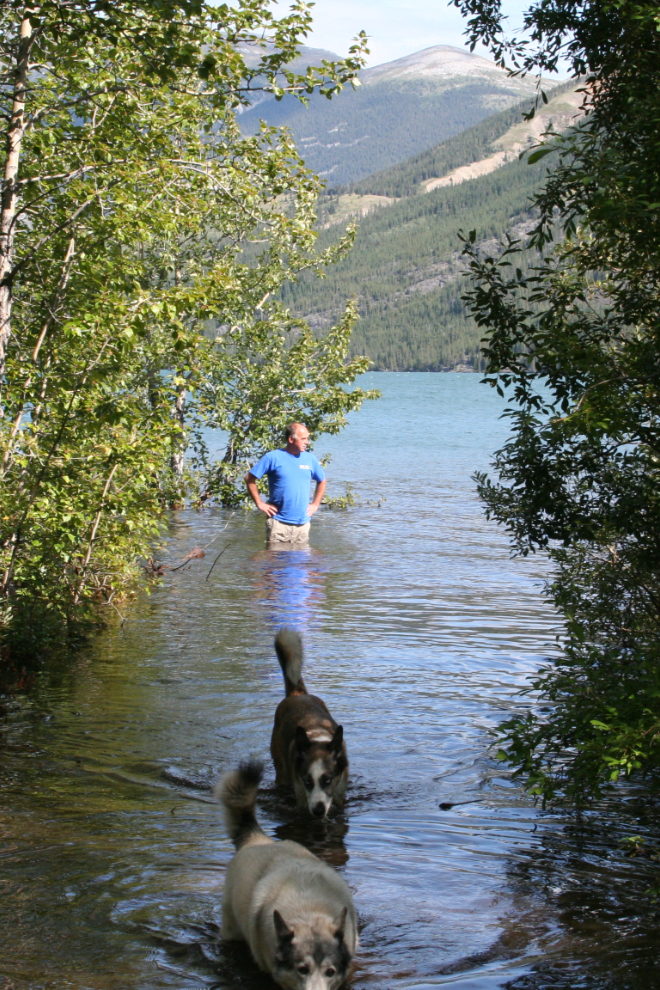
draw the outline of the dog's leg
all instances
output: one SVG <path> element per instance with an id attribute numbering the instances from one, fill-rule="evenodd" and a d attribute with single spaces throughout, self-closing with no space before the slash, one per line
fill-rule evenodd
<path id="1" fill-rule="evenodd" d="M 227 941 L 244 940 L 244 937 L 236 921 L 231 905 L 229 897 L 225 897 L 223 901 L 222 912 L 221 935 L 222 940 Z"/>
<path id="2" fill-rule="evenodd" d="M 307 808 L 308 802 L 307 793 L 302 782 L 297 775 L 294 775 L 292 782 L 296 800 L 297 806 L 303 808 Z"/>
<path id="3" fill-rule="evenodd" d="M 343 807 L 345 800 L 349 776 L 348 774 L 348 770 L 345 770 L 340 779 L 333 793 L 333 803 L 338 807 Z"/>

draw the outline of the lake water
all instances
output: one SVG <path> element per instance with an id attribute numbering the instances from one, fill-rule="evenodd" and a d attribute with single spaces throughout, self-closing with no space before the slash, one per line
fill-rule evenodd
<path id="1" fill-rule="evenodd" d="M 660 841 L 658 814 L 631 791 L 619 806 L 604 804 L 582 820 L 541 811 L 489 754 L 490 730 L 526 701 L 517 695 L 530 673 L 555 649 L 558 622 L 540 593 L 547 567 L 542 559 L 511 560 L 504 535 L 483 517 L 471 479 L 506 437 L 501 400 L 474 375 L 369 374 L 365 383 L 382 389 L 383 399 L 366 405 L 340 437 L 321 439 L 315 452 L 331 453 L 329 494 L 340 495 L 349 480 L 361 500 L 350 512 L 323 511 L 314 518 L 310 551 L 267 552 L 257 513 L 181 512 L 174 517 L 164 560 L 174 566 L 195 546 L 206 546 L 206 556 L 166 576 L 159 587 L 127 608 L 124 629 L 109 629 L 66 667 L 48 667 L 30 693 L 13 699 L 0 725 L 0 990 L 201 988 L 263 990 L 272 986 L 239 947 L 224 948 L 217 939 L 223 875 L 232 853 L 208 790 L 218 775 L 248 755 L 267 756 L 274 709 L 282 696 L 281 676 L 272 648 L 273 632 L 283 623 L 296 625 L 305 639 L 307 687 L 324 698 L 347 736 L 352 782 L 345 813 L 321 824 L 300 816 L 275 793 L 269 765 L 260 808 L 261 822 L 272 834 L 304 842 L 343 872 L 353 891 L 361 923 L 361 947 L 352 987 L 376 990 L 620 988 L 659 987 L 657 911 L 645 893 L 657 877 L 657 863 L 624 855 L 620 840 L 631 833 Z"/>

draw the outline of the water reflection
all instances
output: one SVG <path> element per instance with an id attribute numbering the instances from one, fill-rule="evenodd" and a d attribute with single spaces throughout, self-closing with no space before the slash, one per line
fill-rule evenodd
<path id="1" fill-rule="evenodd" d="M 320 858 L 335 868 L 344 867 L 350 858 L 345 842 L 349 829 L 348 819 L 341 813 L 332 818 L 323 821 L 313 820 L 303 812 L 292 813 L 290 807 L 287 812 L 287 819 L 274 829 L 274 835 L 281 840 L 293 840 L 304 845 Z"/>
<path id="2" fill-rule="evenodd" d="M 273 634 L 283 625 L 291 625 L 298 629 L 303 637 L 309 630 L 310 616 L 323 605 L 325 594 L 325 562 L 323 553 L 310 547 L 300 548 L 281 545 L 275 548 L 265 548 L 252 557 L 254 568 L 254 584 L 253 601 L 264 610 L 259 618 Z"/>
<path id="3" fill-rule="evenodd" d="M 506 984 L 507 990 L 545 990 L 550 987 L 568 990 L 577 987 L 593 990 L 641 990 L 660 986 L 658 924 L 660 908 L 651 891 L 660 877 L 654 847 L 660 828 L 660 814 L 656 803 L 632 792 L 621 802 L 610 799 L 602 802 L 599 808 L 579 817 L 554 815 L 538 829 L 534 847 L 511 861 L 507 876 L 519 911 L 510 915 L 504 936 L 508 944 L 535 946 L 537 958 L 530 961 L 530 972 Z M 650 841 L 649 855 L 629 855 L 625 839 L 634 834 Z"/>
<path id="4" fill-rule="evenodd" d="M 210 558 L 175 572 L 131 610 L 125 627 L 95 640 L 88 652 L 48 671 L 0 720 L 0 990 L 200 990 L 273 990 L 246 950 L 217 943 L 223 876 L 232 851 L 209 791 L 216 776 L 250 754 L 267 757 L 273 715 L 284 689 L 272 642 L 276 627 L 292 622 L 306 639 L 308 683 L 345 727 L 352 781 L 345 810 L 327 822 L 311 821 L 275 790 L 269 768 L 258 813 L 269 834 L 304 842 L 343 872 L 354 893 L 361 924 L 361 950 L 353 987 L 368 990 L 418 990 L 445 985 L 465 990 L 659 987 L 657 917 L 644 892 L 656 881 L 657 862 L 625 857 L 618 839 L 642 833 L 652 849 L 660 846 L 659 815 L 641 802 L 616 812 L 605 803 L 583 826 L 536 809 L 489 755 L 490 729 L 523 703 L 515 692 L 553 647 L 557 623 L 537 591 L 544 574 L 542 561 L 510 561 L 505 538 L 483 520 L 469 477 L 504 438 L 496 398 L 472 376 L 380 375 L 386 399 L 365 409 L 333 448 L 333 480 L 356 479 L 358 494 L 384 493 L 388 500 L 381 509 L 366 504 L 348 515 L 325 513 L 315 517 L 311 550 L 265 551 L 262 520 L 255 514 L 234 514 L 227 548 L 210 574 Z M 194 546 L 209 545 L 229 520 L 223 512 L 180 512 L 172 520 L 168 561 L 180 562 Z M 391 446 L 402 418 L 417 425 L 403 451 Z M 426 464 L 423 490 L 411 483 L 410 463 Z"/>

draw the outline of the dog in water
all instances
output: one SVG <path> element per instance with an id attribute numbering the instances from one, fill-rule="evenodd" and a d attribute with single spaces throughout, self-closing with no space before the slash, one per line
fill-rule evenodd
<path id="1" fill-rule="evenodd" d="M 286 695 L 276 710 L 271 741 L 271 753 L 276 772 L 276 784 L 293 787 L 299 806 L 307 808 L 317 819 L 326 817 L 332 805 L 343 805 L 348 781 L 348 762 L 342 726 L 336 724 L 323 701 L 319 698 L 308 694 L 302 677 L 303 651 L 299 634 L 294 629 L 282 628 L 275 637 L 275 647 L 284 678 Z"/>
<path id="2" fill-rule="evenodd" d="M 268 837 L 259 826 L 255 816 L 256 796 L 262 773 L 261 763 L 248 762 L 221 778 L 213 793 L 224 807 L 227 830 L 237 849 L 227 871 L 223 898 L 221 935 L 224 940 L 246 940 L 257 964 L 286 990 L 334 990 L 342 985 L 349 974 L 350 964 L 358 943 L 356 915 L 350 890 L 339 874 L 298 843 L 288 840 L 277 842 Z"/>

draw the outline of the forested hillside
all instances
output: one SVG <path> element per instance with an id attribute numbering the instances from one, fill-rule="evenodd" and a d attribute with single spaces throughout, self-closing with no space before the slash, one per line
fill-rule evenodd
<path id="1" fill-rule="evenodd" d="M 535 91 L 535 78 L 511 78 L 488 59 L 448 46 L 436 46 L 407 58 L 366 70 L 360 74 L 361 85 L 356 91 L 349 87 L 330 101 L 319 95 L 313 95 L 307 108 L 293 98 L 257 102 L 239 118 L 244 133 L 256 133 L 261 119 L 272 125 L 289 127 L 308 166 L 324 178 L 329 186 L 346 185 L 405 160 L 457 134 Z"/>
<path id="2" fill-rule="evenodd" d="M 400 198 L 424 192 L 423 183 L 430 179 L 443 176 L 457 168 L 479 160 L 490 154 L 495 143 L 523 120 L 523 114 L 529 110 L 533 104 L 531 100 L 522 102 L 492 115 L 454 138 L 443 142 L 382 172 L 377 172 L 338 191 L 366 195 L 370 194 Z M 553 87 L 544 87 L 550 102 L 546 105 L 542 104 L 536 115 L 548 122 L 567 109 L 563 99 L 574 93 L 576 85 L 574 79 Z"/>
<path id="3" fill-rule="evenodd" d="M 518 237 L 531 225 L 530 198 L 547 170 L 548 158 L 533 166 L 516 159 L 484 177 L 418 195 L 420 179 L 444 174 L 455 167 L 473 162 L 520 120 L 527 105 L 502 112 L 426 154 L 353 187 L 357 191 L 403 196 L 399 201 L 361 218 L 354 249 L 342 262 L 328 270 L 325 280 L 304 275 L 298 283 L 288 283 L 282 292 L 285 303 L 320 329 L 336 319 L 347 298 L 356 297 L 361 318 L 351 341 L 354 352 L 368 355 L 378 370 L 445 370 L 459 366 L 481 368 L 479 348 L 482 333 L 468 317 L 460 297 L 463 290 L 461 248 L 458 231 L 475 229 L 484 251 L 491 250 L 507 231 Z M 338 238 L 341 226 L 332 224 L 340 197 L 330 191 L 320 203 L 321 243 L 324 247 Z"/>

